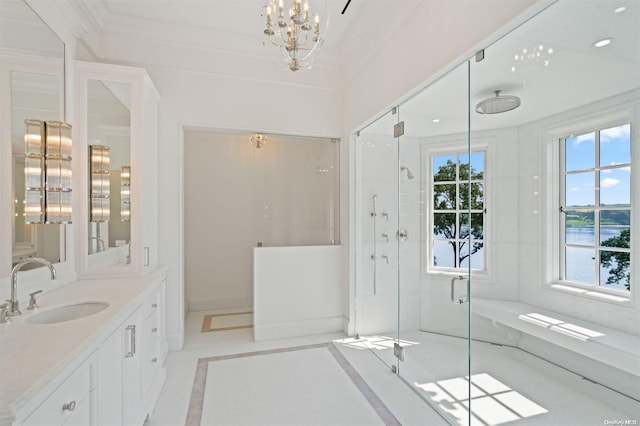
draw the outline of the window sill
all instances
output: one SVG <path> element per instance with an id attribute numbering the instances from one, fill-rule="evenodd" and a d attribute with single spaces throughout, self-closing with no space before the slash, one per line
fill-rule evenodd
<path id="1" fill-rule="evenodd" d="M 625 307 L 633 307 L 630 294 L 626 295 L 594 290 L 561 282 L 554 282 L 546 285 L 545 287 L 550 290 L 576 296 L 613 304 Z"/>

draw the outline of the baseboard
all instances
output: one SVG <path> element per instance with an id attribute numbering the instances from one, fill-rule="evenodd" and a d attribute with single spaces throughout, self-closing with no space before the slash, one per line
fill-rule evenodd
<path id="1" fill-rule="evenodd" d="M 166 339 L 168 346 L 169 351 L 180 351 L 183 349 L 184 343 L 184 334 L 182 333 L 179 333 L 175 334 L 167 334 Z"/>
<path id="2" fill-rule="evenodd" d="M 188 312 L 196 311 L 200 311 L 224 309 L 246 308 L 253 306 L 253 297 L 247 297 L 245 298 L 236 298 L 214 299 L 188 301 Z"/>
<path id="3" fill-rule="evenodd" d="M 329 333 L 343 332 L 343 322 L 344 318 L 340 316 L 335 317 L 323 318 L 318 319 L 302 320 L 271 324 L 254 324 L 254 341 L 260 341 L 296 337 Z"/>

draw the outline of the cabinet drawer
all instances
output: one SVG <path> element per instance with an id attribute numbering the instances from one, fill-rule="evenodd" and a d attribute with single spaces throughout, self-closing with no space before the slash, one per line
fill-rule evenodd
<path id="1" fill-rule="evenodd" d="M 156 290 L 149 296 L 145 299 L 140 308 L 140 318 L 143 320 L 147 319 L 150 316 L 157 312 L 159 306 L 161 302 L 160 297 L 160 291 Z"/>
<path id="2" fill-rule="evenodd" d="M 149 349 L 153 343 L 154 344 L 160 334 L 160 331 L 158 323 L 158 316 L 154 311 L 149 317 L 142 321 L 139 332 L 140 336 L 140 341 L 141 351 L 146 351 L 148 347 Z"/>
<path id="3" fill-rule="evenodd" d="M 146 396 L 156 376 L 160 366 L 161 360 L 158 351 L 159 346 L 154 339 L 153 345 L 142 353 L 141 362 L 141 383 L 143 395 Z"/>
<path id="4" fill-rule="evenodd" d="M 92 398 L 89 397 L 93 387 L 94 365 L 92 358 L 77 369 L 37 408 L 30 414 L 22 424 L 28 426 L 44 425 L 48 426 L 68 424 L 77 424 L 90 425 L 94 423 L 91 417 L 91 404 Z"/>

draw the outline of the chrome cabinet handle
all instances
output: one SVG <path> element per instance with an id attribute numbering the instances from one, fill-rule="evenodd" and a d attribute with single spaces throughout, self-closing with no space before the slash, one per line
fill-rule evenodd
<path id="1" fill-rule="evenodd" d="M 152 364 L 153 363 L 156 363 L 157 361 L 157 357 L 155 357 L 151 359 Z"/>
<path id="2" fill-rule="evenodd" d="M 130 349 L 125 355 L 126 358 L 134 356 L 136 352 L 135 339 L 135 334 L 136 326 L 134 325 L 130 325 L 125 328 L 125 331 L 129 331 L 130 335 L 130 340 L 129 338 L 130 345 Z"/>
<path id="3" fill-rule="evenodd" d="M 157 329 L 159 328 L 155 327 L 151 329 L 152 333 L 155 333 L 159 330 Z"/>
<path id="4" fill-rule="evenodd" d="M 150 264 L 150 248 L 148 247 L 144 247 L 144 266 L 149 266 Z"/>
<path id="5" fill-rule="evenodd" d="M 158 304 L 156 303 L 154 303 L 150 306 L 155 309 L 156 308 L 158 307 Z"/>
<path id="6" fill-rule="evenodd" d="M 73 401 L 63 404 L 62 409 L 64 411 L 70 411 L 70 412 L 74 411 L 76 406 L 76 402 L 74 401 Z"/>

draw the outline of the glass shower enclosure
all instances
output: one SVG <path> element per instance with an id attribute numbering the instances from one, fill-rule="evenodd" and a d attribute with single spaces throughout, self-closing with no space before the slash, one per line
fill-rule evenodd
<path id="1" fill-rule="evenodd" d="M 640 79 L 639 4 L 630 2 L 559 0 L 503 37 L 433 81 L 421 91 L 387 111 L 355 134 L 355 330 L 358 344 L 381 359 L 381 367 L 395 373 L 426 402 L 425 410 L 435 410 L 446 425 L 494 425 L 514 422 L 584 424 L 597 405 L 569 412 L 556 396 L 573 392 L 563 381 L 547 382 L 544 376 L 563 377 L 569 371 L 602 383 L 627 396 L 625 378 L 614 370 L 605 374 L 579 363 L 551 343 L 502 324 L 486 306 L 534 307 L 564 313 L 568 304 L 577 317 L 589 317 L 588 308 L 603 311 L 608 306 L 574 296 L 597 294 L 603 301 L 633 301 L 629 256 L 633 258 L 632 231 L 634 178 L 628 175 L 640 150 L 631 140 L 637 134 Z M 597 318 L 606 326 L 637 334 L 618 311 Z M 577 158 L 578 150 L 591 146 L 590 156 Z M 538 315 L 530 321 L 553 321 L 549 316 Z"/>

